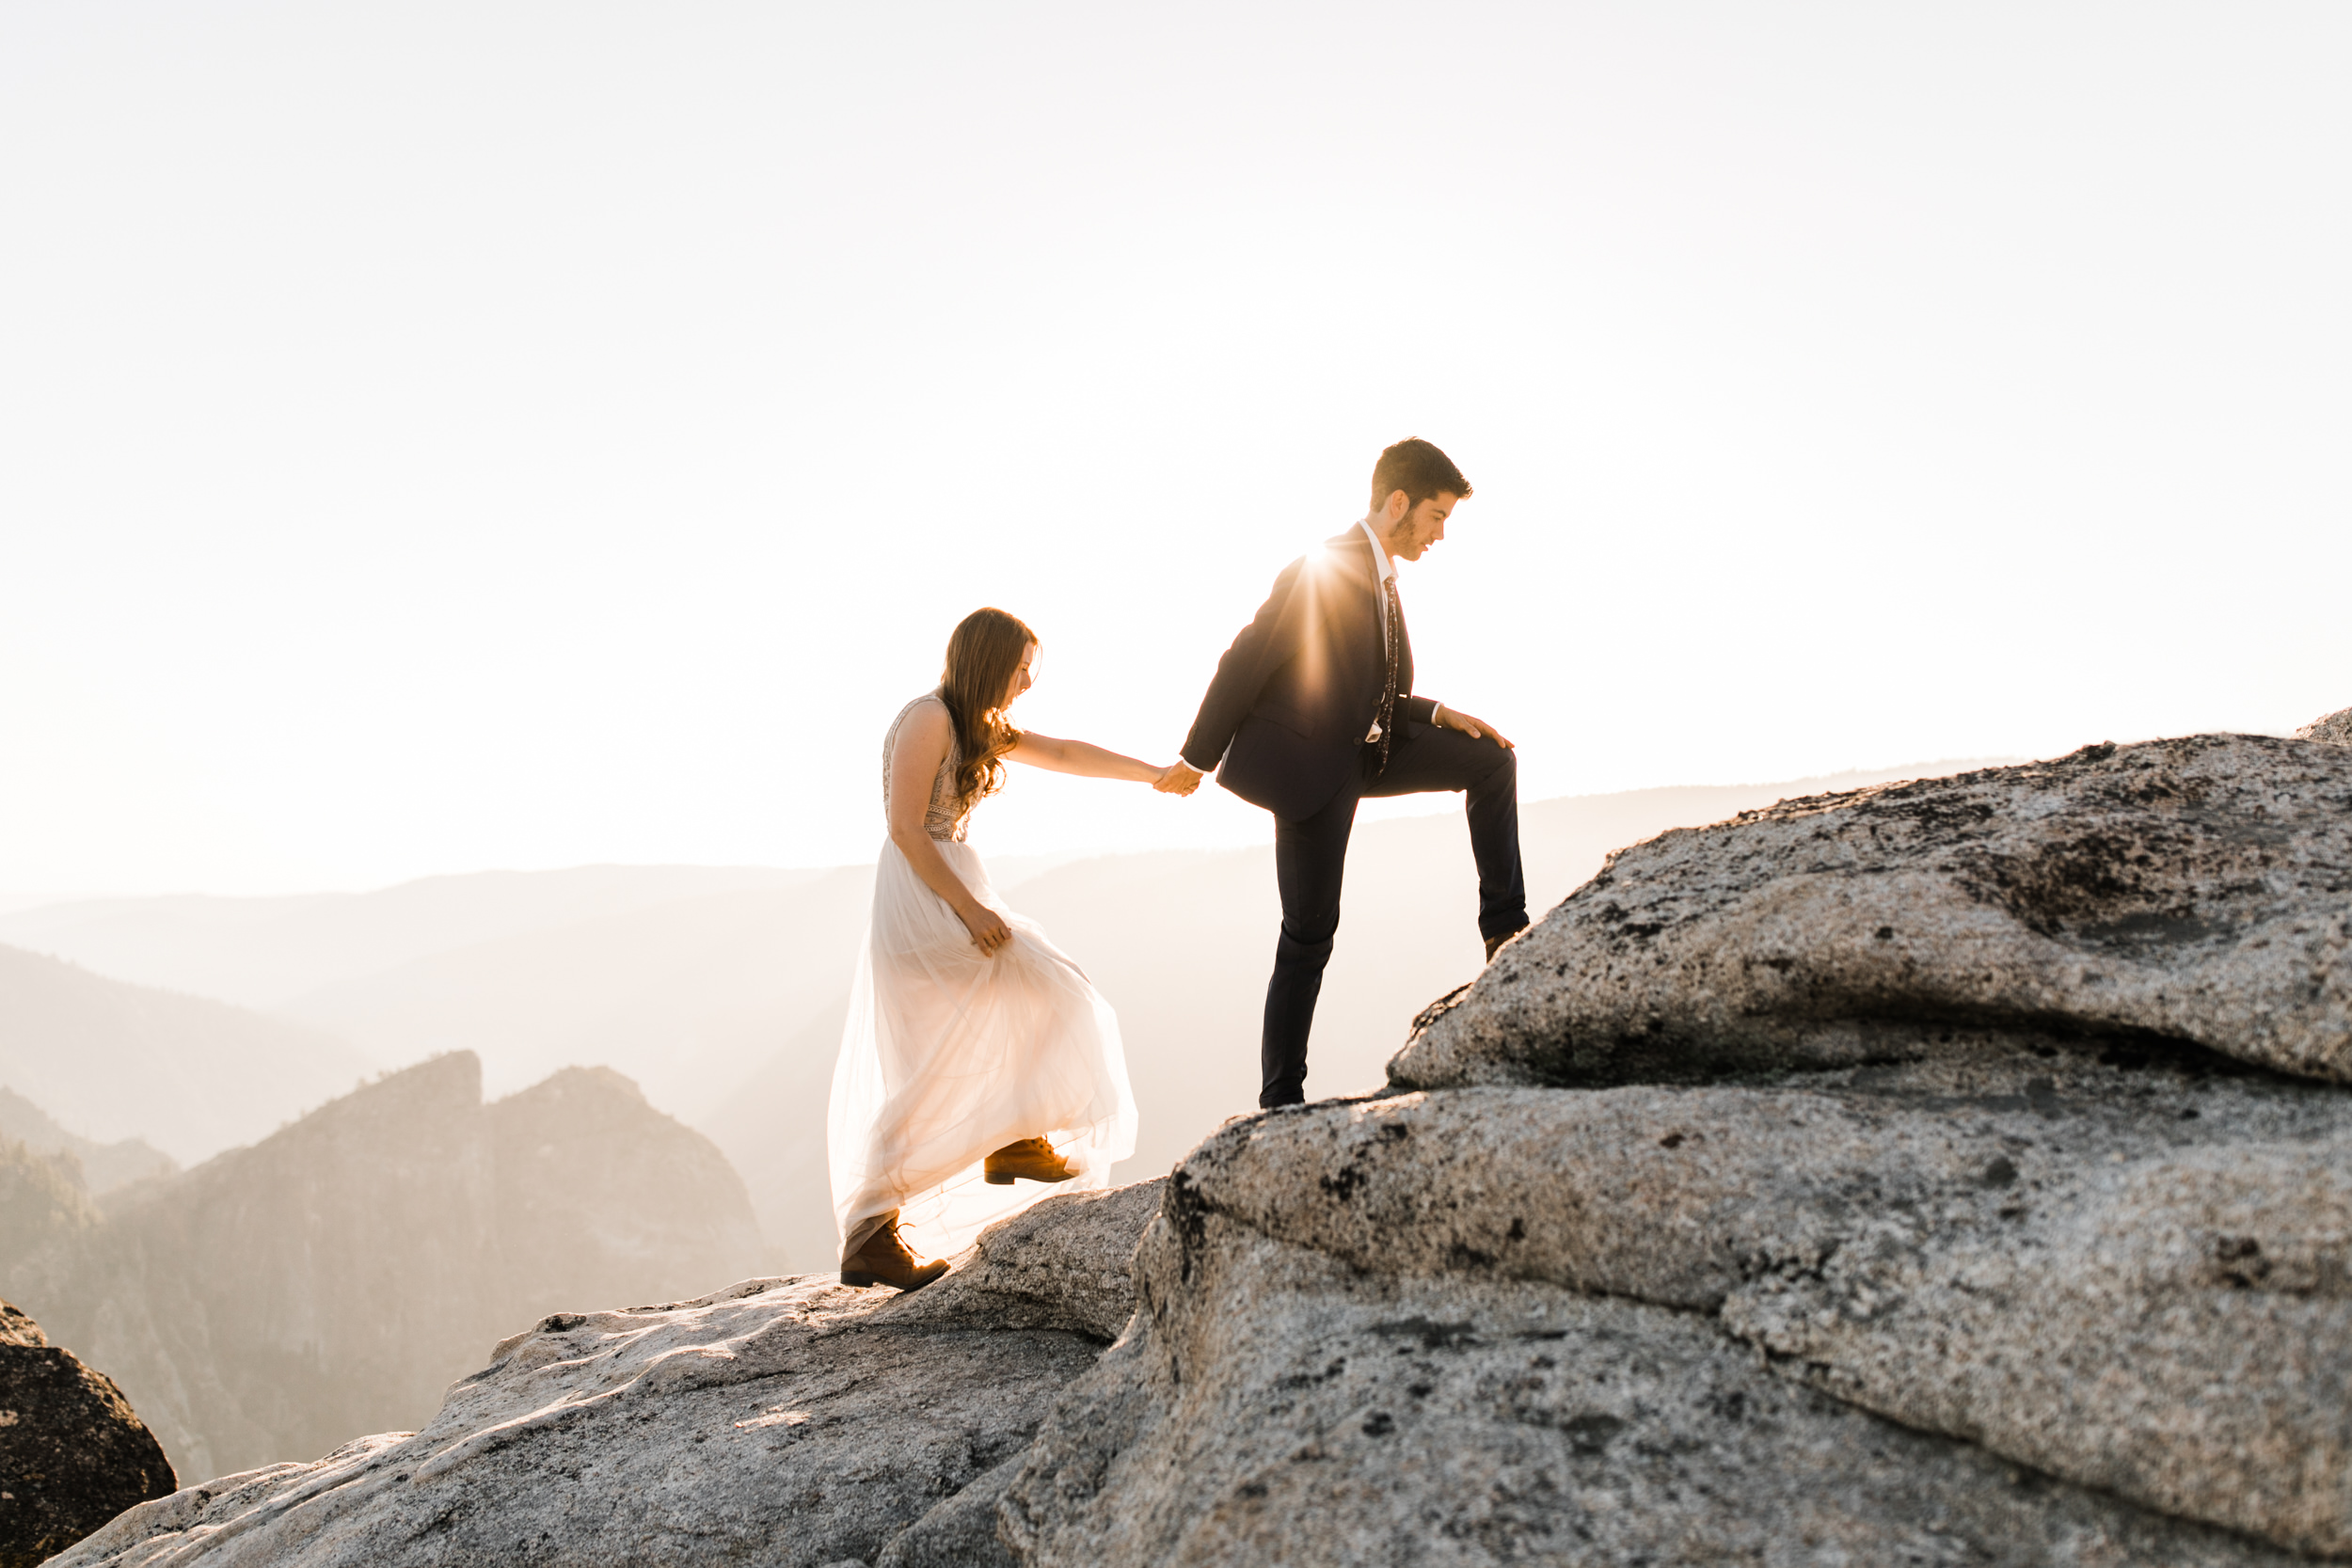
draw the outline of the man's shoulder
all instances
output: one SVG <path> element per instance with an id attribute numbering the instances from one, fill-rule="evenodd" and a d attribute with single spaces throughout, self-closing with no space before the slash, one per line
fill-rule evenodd
<path id="1" fill-rule="evenodd" d="M 1360 527 L 1352 527 L 1324 541 L 1300 561 L 1299 565 L 1303 568 L 1342 573 L 1352 576 L 1365 576 L 1373 570 L 1371 543 Z"/>
<path id="2" fill-rule="evenodd" d="M 1280 604 L 1304 583 L 1347 581 L 1367 584 L 1375 579 L 1370 547 L 1359 528 L 1334 536 L 1284 565 L 1276 578 L 1270 603 Z"/>

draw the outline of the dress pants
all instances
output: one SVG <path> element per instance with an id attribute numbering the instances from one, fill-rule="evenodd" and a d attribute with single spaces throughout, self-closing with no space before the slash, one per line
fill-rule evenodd
<path id="1" fill-rule="evenodd" d="M 1474 738 L 1455 730 L 1400 720 L 1386 768 L 1375 779 L 1356 775 L 1316 814 L 1299 822 L 1277 819 L 1276 862 L 1282 916 L 1274 971 L 1267 991 L 1262 1039 L 1262 1108 L 1302 1102 L 1308 1044 L 1314 1009 L 1338 927 L 1345 855 L 1359 800 L 1426 792 L 1465 790 L 1471 847 L 1479 877 L 1481 937 L 1516 933 L 1528 924 L 1517 809 L 1515 752 L 1487 738 Z"/>

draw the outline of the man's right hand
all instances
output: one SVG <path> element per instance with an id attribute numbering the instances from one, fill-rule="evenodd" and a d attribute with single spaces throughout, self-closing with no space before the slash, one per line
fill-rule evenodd
<path id="1" fill-rule="evenodd" d="M 1204 775 L 1180 759 L 1168 767 L 1154 783 L 1152 786 L 1156 791 L 1187 797 L 1197 789 Z"/>
<path id="2" fill-rule="evenodd" d="M 1487 738 L 1505 749 L 1515 749 L 1515 744 L 1485 721 L 1449 707 L 1441 707 L 1434 718 L 1438 727 L 1454 729 L 1475 739 Z"/>

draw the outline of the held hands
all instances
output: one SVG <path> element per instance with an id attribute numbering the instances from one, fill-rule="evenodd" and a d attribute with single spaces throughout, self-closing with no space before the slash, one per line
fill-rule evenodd
<path id="1" fill-rule="evenodd" d="M 993 957 L 1011 940 L 1012 930 L 1000 914 L 976 900 L 967 900 L 966 906 L 957 911 L 976 944 L 985 956 Z"/>
<path id="2" fill-rule="evenodd" d="M 1156 791 L 1186 798 L 1197 789 L 1203 776 L 1180 759 L 1162 771 L 1152 783 L 1152 788 Z"/>
<path id="3" fill-rule="evenodd" d="M 1473 738 L 1490 738 L 1503 749 L 1515 749 L 1515 743 L 1504 736 L 1490 724 L 1449 707 L 1440 706 L 1435 717 L 1435 722 L 1439 727 L 1456 730 Z"/>

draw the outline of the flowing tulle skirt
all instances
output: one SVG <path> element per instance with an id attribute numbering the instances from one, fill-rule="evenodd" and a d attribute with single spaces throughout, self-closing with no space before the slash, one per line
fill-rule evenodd
<path id="1" fill-rule="evenodd" d="M 981 955 L 953 910 L 920 880 L 897 845 L 885 842 L 880 856 L 868 934 L 856 973 L 829 1107 L 829 1150 L 833 1196 L 845 1252 L 860 1243 L 891 1210 L 900 1211 L 900 1228 L 918 1254 L 946 1258 L 964 1249 L 979 1230 L 1046 1195 L 1107 1185 L 1109 1166 L 1133 1152 L 1136 1120 L 1115 1015 L 1077 966 L 1032 923 L 1010 911 L 990 884 L 978 854 L 963 843 L 940 841 L 937 849 L 966 886 L 1012 927 L 1013 938 L 993 957 Z M 1031 1136 L 1045 1136 L 1081 1175 L 1061 1184 L 985 1185 L 979 1163 L 999 1147 Z"/>

